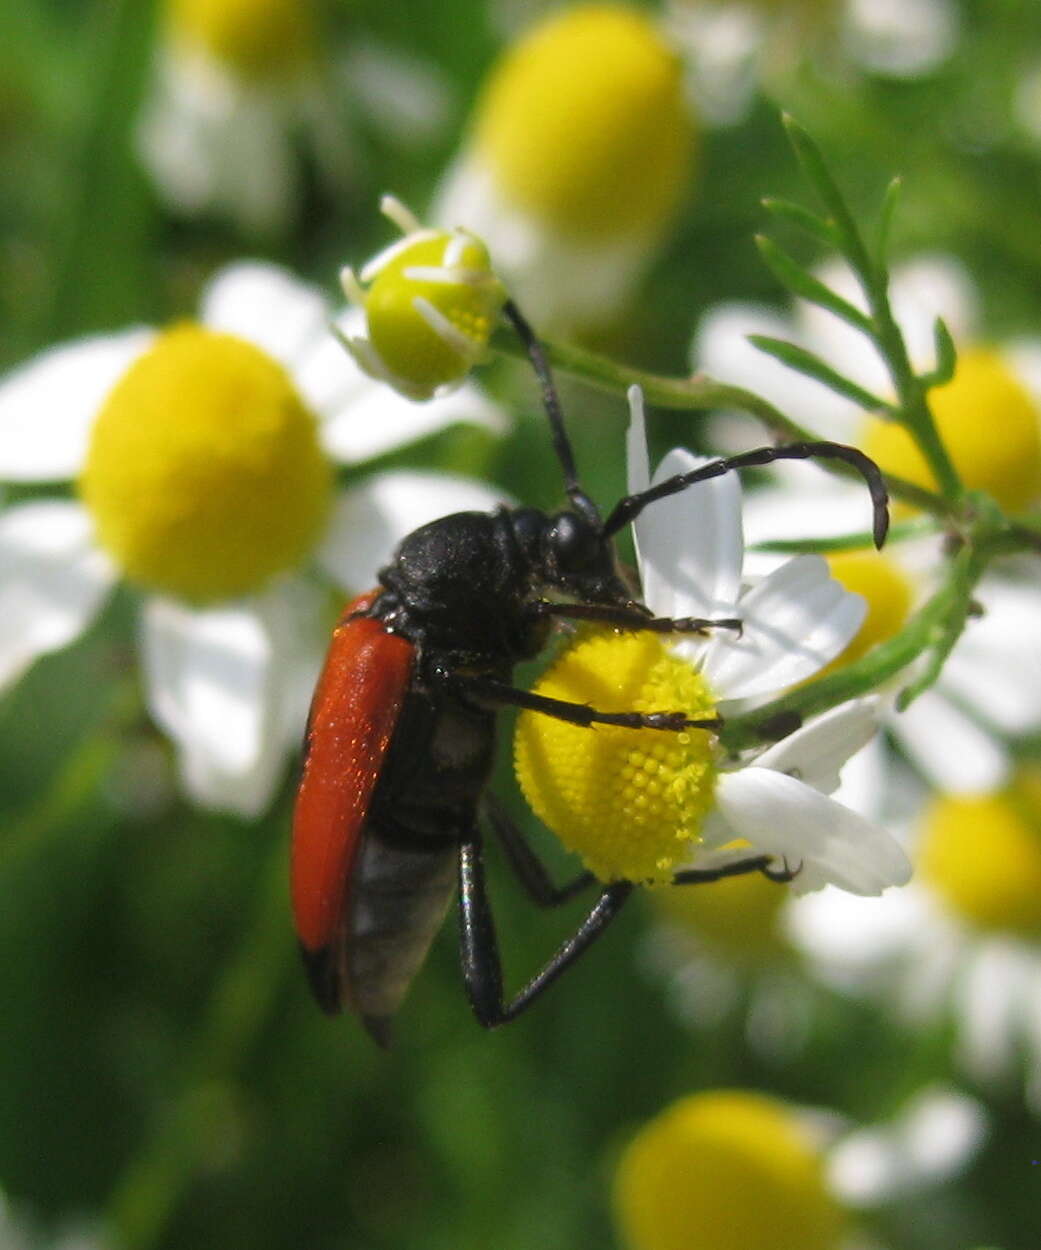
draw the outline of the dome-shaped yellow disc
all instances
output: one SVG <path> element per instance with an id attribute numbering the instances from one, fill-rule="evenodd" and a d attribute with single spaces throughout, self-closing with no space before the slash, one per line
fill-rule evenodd
<path id="1" fill-rule="evenodd" d="M 256 346 L 232 336 L 187 323 L 163 333 L 114 386 L 95 424 L 79 488 L 96 526 L 97 537 L 131 581 L 192 601 L 223 599 L 258 589 L 271 575 L 297 563 L 317 537 L 331 502 L 332 470 L 318 443 L 317 424 L 282 366 Z"/>
<path id="2" fill-rule="evenodd" d="M 716 776 L 713 735 L 697 728 L 678 733 L 649 729 L 626 729 L 603 725 L 581 728 L 533 711 L 518 716 L 515 744 L 516 771 L 522 791 L 536 814 L 601 880 L 668 881 L 676 867 L 690 857 L 705 815 L 713 804 Z M 702 676 L 688 663 L 676 657 L 657 635 L 591 630 L 567 649 L 534 687 L 536 694 L 592 706 L 601 711 L 684 711 L 689 719 L 708 719 L 715 715 L 715 702 Z"/>

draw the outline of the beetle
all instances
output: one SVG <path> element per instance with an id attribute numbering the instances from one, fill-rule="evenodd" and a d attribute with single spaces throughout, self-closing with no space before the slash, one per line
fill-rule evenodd
<path id="1" fill-rule="evenodd" d="M 714 460 L 621 499 L 604 519 L 581 486 L 551 372 L 542 346 L 515 303 L 507 301 L 502 312 L 522 341 L 538 379 L 556 456 L 562 468 L 568 506 L 553 515 L 528 507 L 457 513 L 426 524 L 406 537 L 378 577 L 379 587 L 350 602 L 336 628 L 310 711 L 293 824 L 292 898 L 297 934 L 314 997 L 327 1014 L 352 1009 L 379 1043 L 388 1044 L 390 1025 L 458 889 L 461 960 L 468 999 L 481 1026 L 494 1027 L 516 1018 L 601 935 L 635 888 L 633 881 L 609 881 L 577 930 L 513 998 L 505 997 L 496 933 L 486 891 L 481 824 L 490 824 L 522 884 L 538 905 L 562 904 L 594 881 L 588 871 L 558 887 L 498 802 L 485 791 L 494 759 L 496 710 L 512 705 L 584 727 L 607 724 L 658 731 L 719 727 L 719 720 L 688 720 L 683 712 L 605 712 L 517 688 L 510 683 L 513 667 L 543 651 L 558 620 L 599 622 L 621 629 L 674 633 L 740 627 L 740 621 L 656 618 L 633 597 L 616 560 L 612 538 L 655 501 L 732 470 L 789 459 L 838 458 L 861 472 L 872 494 L 875 544 L 881 545 L 888 525 L 887 493 L 877 466 L 857 449 L 829 442 L 805 442 L 764 448 Z M 788 881 L 794 873 L 757 854 L 721 868 L 677 872 L 675 884 L 695 884 L 753 871 Z"/>

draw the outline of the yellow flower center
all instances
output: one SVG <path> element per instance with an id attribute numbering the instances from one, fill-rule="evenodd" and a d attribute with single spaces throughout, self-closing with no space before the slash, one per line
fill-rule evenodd
<path id="1" fill-rule="evenodd" d="M 862 595 L 867 602 L 867 614 L 861 628 L 844 650 L 818 676 L 829 673 L 860 658 L 876 645 L 892 638 L 901 628 L 907 619 L 913 600 L 912 586 L 905 573 L 887 556 L 874 551 L 830 554 L 828 562 L 832 576 L 847 590 Z"/>
<path id="2" fill-rule="evenodd" d="M 682 196 L 689 174 L 695 135 L 683 97 L 681 64 L 647 16 L 623 6 L 587 4 L 546 19 L 512 49 L 494 71 L 480 101 L 476 138 L 478 151 L 507 197 L 545 223 L 569 234 L 606 239 L 657 232 L 668 223 Z"/>
<path id="3" fill-rule="evenodd" d="M 695 885 L 654 892 L 654 897 L 669 918 L 732 962 L 754 964 L 768 957 L 779 949 L 778 918 L 782 906 L 788 896 L 787 892 L 757 873 L 727 878 L 708 885 Z"/>
<path id="4" fill-rule="evenodd" d="M 1023 774 L 1005 793 L 974 797 L 941 797 L 934 800 L 926 815 L 919 861 L 922 875 L 951 908 L 981 930 L 1041 937 L 1041 779 L 1035 774 Z"/>
<path id="5" fill-rule="evenodd" d="M 422 237 L 402 247 L 377 273 L 364 298 L 370 340 L 388 371 L 417 388 L 430 389 L 460 379 L 484 353 L 505 299 L 505 292 L 491 271 L 489 254 L 481 240 L 461 232 Z"/>
<path id="6" fill-rule="evenodd" d="M 976 347 L 961 353 L 954 378 L 946 386 L 930 391 L 930 402 L 939 433 L 965 485 L 990 492 L 1007 511 L 1020 511 L 1041 495 L 1041 411 L 997 351 Z M 930 489 L 936 489 L 935 479 L 907 432 L 897 424 L 876 417 L 868 418 L 860 445 L 884 469 Z"/>
<path id="7" fill-rule="evenodd" d="M 252 82 L 290 77 L 311 57 L 315 43 L 315 16 L 311 0 L 168 0 L 168 14 L 171 28 L 184 41 L 201 49 L 242 78 Z"/>
<path id="8" fill-rule="evenodd" d="M 222 599 L 255 590 L 274 573 L 297 563 L 315 539 L 331 502 L 332 471 L 319 446 L 316 423 L 282 366 L 248 341 L 185 323 L 162 333 L 113 388 L 95 424 L 79 490 L 95 522 L 98 539 L 134 582 L 193 601 Z"/>
<path id="9" fill-rule="evenodd" d="M 764 1096 L 740 1091 L 715 1091 L 683 1098 L 645 1125 L 623 1153 L 615 1178 L 615 1206 L 627 1250 L 834 1250 L 842 1233 L 843 1216 L 826 1188 L 821 1160 L 794 1114 L 779 1102 Z"/>
<path id="10" fill-rule="evenodd" d="M 601 880 L 668 882 L 676 865 L 689 857 L 713 798 L 716 778 L 712 735 L 703 729 L 680 732 L 610 727 L 581 728 L 538 713 L 524 712 L 518 718 L 515 742 L 516 772 L 522 791 L 536 814 Z M 600 711 L 684 711 L 691 720 L 714 716 L 716 704 L 703 678 L 686 662 L 675 657 L 659 638 L 648 634 L 620 634 L 600 629 L 588 631 L 562 654 L 534 688 L 539 695 L 591 705 Z"/>

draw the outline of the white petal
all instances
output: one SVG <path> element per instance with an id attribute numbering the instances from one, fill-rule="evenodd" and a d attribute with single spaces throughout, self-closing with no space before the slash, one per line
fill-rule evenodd
<path id="1" fill-rule="evenodd" d="M 756 766 L 787 773 L 798 778 L 822 793 L 831 795 L 839 788 L 842 767 L 873 738 L 878 727 L 879 699 L 866 697 L 843 704 L 818 717 L 772 746 L 756 760 Z"/>
<path id="2" fill-rule="evenodd" d="M 887 723 L 912 760 L 938 789 L 949 794 L 976 794 L 990 792 L 1004 784 L 1010 770 L 1010 760 L 1000 742 L 977 724 L 939 690 L 934 688 L 920 695 L 906 710 L 891 717 Z"/>
<path id="3" fill-rule="evenodd" d="M 704 655 L 704 672 L 713 690 L 723 700 L 742 698 L 774 692 L 812 676 L 840 653 L 860 628 L 867 610 L 863 597 L 847 591 L 830 576 L 825 559 L 808 554 L 788 561 L 751 590 L 738 604 L 737 614 L 743 622 L 742 634 L 718 630 Z M 686 644 L 677 646 L 678 654 Z"/>
<path id="4" fill-rule="evenodd" d="M 375 475 L 342 493 L 336 503 L 326 536 L 315 555 L 328 576 L 348 591 L 359 592 L 374 584 L 379 569 L 388 562 L 401 540 L 418 527 L 447 514 L 464 511 L 487 512 L 510 500 L 501 492 L 474 479 L 443 473 L 400 470 Z"/>
<path id="5" fill-rule="evenodd" d="M 958 15 L 948 0 L 848 0 L 846 40 L 851 56 L 869 70 L 894 77 L 915 77 L 930 72 L 951 54 L 958 38 Z"/>
<path id="6" fill-rule="evenodd" d="M 141 326 L 117 333 L 95 336 L 50 348 L 6 375 L 0 384 L 0 479 L 15 481 L 59 481 L 77 477 L 86 456 L 90 430 L 110 390 L 154 338 L 154 332 Z"/>
<path id="7" fill-rule="evenodd" d="M 221 270 L 207 286 L 202 296 L 200 312 L 201 320 L 210 327 L 245 339 L 261 348 L 293 373 L 298 362 L 322 340 L 333 338 L 327 327 L 332 311 L 318 288 L 301 282 L 280 266 L 258 261 L 236 263 Z"/>
<path id="8" fill-rule="evenodd" d="M 645 408 L 642 390 L 639 386 L 633 385 L 628 390 L 627 395 L 630 417 L 626 439 L 627 461 L 627 489 L 630 494 L 640 493 L 650 485 L 649 457 L 646 433 Z"/>
<path id="9" fill-rule="evenodd" d="M 765 15 L 748 6 L 725 4 L 688 4 L 681 1 L 670 4 L 665 14 L 666 30 L 672 42 L 679 47 L 689 68 L 688 93 L 696 107 L 695 115 L 711 126 L 733 125 L 746 115 L 757 88 L 758 62 L 768 31 Z"/>
<path id="10" fill-rule="evenodd" d="M 408 399 L 383 382 L 364 376 L 344 349 L 337 347 L 341 358 L 338 367 L 344 384 L 338 392 L 329 384 L 319 410 L 325 419 L 321 429 L 322 444 L 332 458 L 347 464 L 363 462 L 428 436 L 458 423 L 474 424 L 500 436 L 509 428 L 510 419 L 505 410 L 488 398 L 479 386 L 469 381 L 449 393 L 421 402 Z M 348 334 L 356 332 L 362 323 L 355 314 L 338 318 L 338 324 Z M 333 382 L 337 363 L 331 355 L 325 361 L 329 382 Z"/>
<path id="11" fill-rule="evenodd" d="M 213 608 L 196 609 L 157 597 L 146 604 L 143 623 L 143 658 L 151 714 L 177 744 L 182 775 L 188 792 L 201 804 L 253 816 L 264 810 L 280 780 L 289 748 L 302 735 L 308 691 L 315 677 L 320 657 L 320 597 L 315 589 L 296 579 L 288 579 L 256 599 Z"/>
<path id="12" fill-rule="evenodd" d="M 739 593 L 743 550 L 740 484 L 736 474 L 727 474 L 698 484 L 649 505 L 634 523 L 645 603 L 659 616 L 733 617 Z M 668 452 L 651 479 L 655 485 L 674 475 L 692 471 L 708 461 L 681 448 Z"/>
<path id="13" fill-rule="evenodd" d="M 356 31 L 356 39 L 344 62 L 344 83 L 364 113 L 368 124 L 383 131 L 392 142 L 411 150 L 429 145 L 444 131 L 454 111 L 454 102 L 451 84 L 432 62 L 425 61 L 365 38 Z"/>
<path id="14" fill-rule="evenodd" d="M 911 865 L 891 835 L 798 780 L 772 770 L 753 766 L 720 776 L 718 791 L 719 810 L 735 832 L 754 847 L 804 867 L 792 885 L 798 893 L 833 883 L 854 894 L 874 895 L 891 885 L 904 884 L 910 877 Z"/>
<path id="15" fill-rule="evenodd" d="M 0 515 L 0 689 L 16 680 L 37 657 L 63 647 L 84 632 L 96 615 L 115 579 L 109 560 L 94 546 L 89 518 L 80 505 L 62 501 L 40 501 L 16 505 Z"/>

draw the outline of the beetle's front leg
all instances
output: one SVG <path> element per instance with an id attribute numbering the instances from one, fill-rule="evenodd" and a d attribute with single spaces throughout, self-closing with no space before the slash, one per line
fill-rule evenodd
<path id="1" fill-rule="evenodd" d="M 515 1019 L 600 936 L 618 913 L 635 887 L 630 882 L 617 882 L 604 887 L 597 902 L 579 927 L 517 995 L 508 1001 L 504 1000 L 501 962 L 494 922 L 486 890 L 481 835 L 475 828 L 459 846 L 459 913 L 461 958 L 466 991 L 476 1018 L 485 1028 L 492 1028 Z"/>
<path id="2" fill-rule="evenodd" d="M 580 727 L 588 727 L 599 724 L 631 728 L 644 728 L 680 732 L 691 728 L 718 731 L 723 725 L 723 718 L 690 719 L 682 711 L 642 712 L 603 712 L 584 704 L 555 699 L 515 688 L 491 678 L 468 674 L 459 674 L 442 671 L 439 676 L 449 689 L 477 704 L 490 707 L 511 706 L 538 712 Z"/>
<path id="3" fill-rule="evenodd" d="M 680 618 L 656 617 L 647 610 L 641 610 L 640 606 L 563 603 L 540 600 L 532 606 L 539 617 L 557 616 L 577 620 L 597 621 L 634 631 L 648 631 L 665 634 L 678 633 L 692 633 L 703 635 L 714 629 L 733 629 L 740 636 L 744 623 L 738 618 L 709 619 L 692 617 Z"/>

